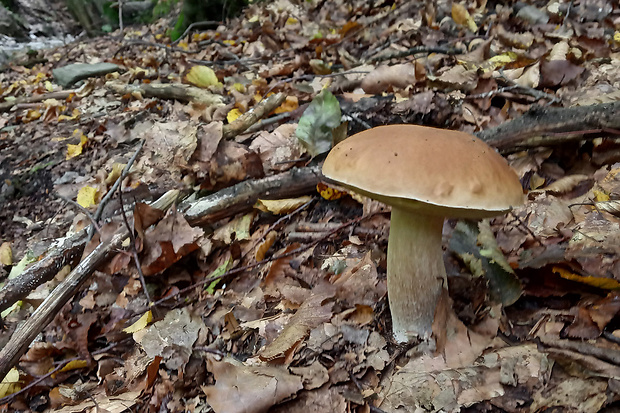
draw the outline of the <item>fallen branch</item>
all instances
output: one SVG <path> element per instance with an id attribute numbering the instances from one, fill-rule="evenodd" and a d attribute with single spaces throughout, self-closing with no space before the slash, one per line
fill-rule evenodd
<path id="1" fill-rule="evenodd" d="M 251 209 L 257 200 L 261 198 L 277 199 L 293 197 L 306 194 L 314 189 L 319 181 L 321 175 L 319 165 L 314 167 L 294 168 L 284 173 L 254 180 L 241 182 L 233 186 L 201 199 L 185 209 L 184 214 L 187 221 L 193 226 L 206 224 Z"/>
<path id="2" fill-rule="evenodd" d="M 22 104 L 36 103 L 48 99 L 65 99 L 69 97 L 72 93 L 77 93 L 73 90 L 66 90 L 64 91 L 57 91 L 45 94 L 40 95 L 36 95 L 24 97 L 19 97 L 12 100 L 7 101 L 0 103 L 0 112 L 10 111 L 15 105 Z"/>
<path id="3" fill-rule="evenodd" d="M 118 81 L 108 81 L 105 86 L 110 90 L 121 95 L 137 93 L 146 97 L 154 97 L 164 99 L 171 99 L 186 102 L 193 102 L 204 103 L 210 105 L 223 105 L 223 100 L 222 96 L 208 92 L 203 89 L 189 85 L 177 83 L 171 84 L 152 83 L 148 84 L 131 85 Z"/>
<path id="4" fill-rule="evenodd" d="M 534 108 L 527 112 L 521 117 L 492 128 L 479 132 L 475 135 L 503 153 L 512 152 L 525 148 L 554 145 L 565 142 L 584 139 L 584 132 L 601 132 L 620 129 L 620 102 L 614 102 L 595 105 L 564 108 Z"/>

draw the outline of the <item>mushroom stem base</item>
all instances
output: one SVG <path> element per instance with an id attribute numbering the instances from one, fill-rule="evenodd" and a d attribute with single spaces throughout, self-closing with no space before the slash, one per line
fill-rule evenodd
<path id="1" fill-rule="evenodd" d="M 392 318 L 394 338 L 399 342 L 407 342 L 415 338 L 428 339 L 431 335 L 436 305 L 442 289 L 446 285 L 446 273 L 443 260 L 442 243 L 442 231 L 444 218 L 393 207 L 392 212 L 387 258 L 387 276 L 388 296 Z"/>

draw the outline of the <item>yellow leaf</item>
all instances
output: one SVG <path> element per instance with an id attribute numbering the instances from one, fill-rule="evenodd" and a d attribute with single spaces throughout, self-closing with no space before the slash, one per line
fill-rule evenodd
<path id="1" fill-rule="evenodd" d="M 610 200 L 610 196 L 604 192 L 599 190 L 595 190 L 597 189 L 593 190 L 593 193 L 595 197 L 595 201 L 598 202 L 606 202 Z"/>
<path id="2" fill-rule="evenodd" d="M 246 91 L 246 89 L 244 85 L 238 82 L 233 84 L 233 88 L 237 91 L 242 93 Z"/>
<path id="3" fill-rule="evenodd" d="M 292 17 L 288 17 L 288 18 L 285 24 L 288 25 L 292 25 L 298 23 L 298 19 Z"/>
<path id="4" fill-rule="evenodd" d="M 571 272 L 564 269 L 560 267 L 553 267 L 552 271 L 557 274 L 562 278 L 595 287 L 610 290 L 615 290 L 620 289 L 620 282 L 610 278 L 587 276 L 582 276 Z"/>
<path id="5" fill-rule="evenodd" d="M 287 96 L 285 101 L 282 104 L 282 105 L 275 109 L 274 113 L 279 114 L 287 112 L 290 112 L 297 109 L 299 105 L 298 104 L 298 100 L 296 96 Z"/>
<path id="6" fill-rule="evenodd" d="M 230 110 L 227 115 L 227 119 L 228 123 L 232 123 L 234 121 L 240 116 L 242 115 L 242 113 L 239 109 L 235 108 L 234 108 Z"/>
<path id="7" fill-rule="evenodd" d="M 219 86 L 223 85 L 219 81 L 215 73 L 210 67 L 197 65 L 192 67 L 188 73 L 185 78 L 188 82 L 198 87 Z"/>
<path id="8" fill-rule="evenodd" d="M 188 50 L 188 43 L 184 41 L 180 42 L 179 42 L 177 46 L 182 49 L 184 50 Z"/>
<path id="9" fill-rule="evenodd" d="M 128 327 L 122 330 L 127 333 L 132 334 L 141 330 L 142 330 L 148 326 L 148 325 L 152 320 L 152 314 L 150 310 L 149 310 L 140 317 L 135 323 Z"/>
<path id="10" fill-rule="evenodd" d="M 346 193 L 339 190 L 331 187 L 320 181 L 317 185 L 317 191 L 324 199 L 329 200 L 336 200 L 341 198 Z"/>
<path id="11" fill-rule="evenodd" d="M 78 204 L 85 208 L 89 207 L 96 204 L 97 189 L 93 187 L 89 186 L 85 186 L 79 190 L 77 197 Z"/>
<path id="12" fill-rule="evenodd" d="M 87 361 L 85 360 L 73 360 L 69 362 L 58 372 L 63 372 L 75 370 L 87 367 L 88 365 Z M 55 376 L 57 373 L 52 376 L 52 377 L 56 377 Z"/>
<path id="13" fill-rule="evenodd" d="M 455 22 L 460 25 L 465 26 L 472 32 L 475 33 L 479 30 L 474 20 L 466 8 L 462 5 L 457 3 L 453 3 L 452 8 L 452 17 Z"/>
<path id="14" fill-rule="evenodd" d="M 7 266 L 12 265 L 13 263 L 12 259 L 13 259 L 11 244 L 10 242 L 5 242 L 0 245 L 0 264 Z"/>
<path id="15" fill-rule="evenodd" d="M 116 181 L 121 175 L 126 165 L 126 164 L 119 163 L 115 163 L 112 165 L 112 169 L 108 175 L 105 180 L 105 184 L 110 185 Z"/>
<path id="16" fill-rule="evenodd" d="M 45 87 L 48 92 L 52 92 L 53 90 L 53 86 L 51 82 L 49 81 L 45 81 L 44 84 Z"/>
<path id="17" fill-rule="evenodd" d="M 41 113 L 40 111 L 33 109 L 29 109 L 31 110 L 27 110 L 26 114 L 22 119 L 23 122 L 26 123 L 40 118 L 42 114 Z"/>
<path id="18" fill-rule="evenodd" d="M 259 19 L 257 15 L 255 15 L 250 18 L 249 18 L 248 22 L 250 23 L 254 23 L 259 21 Z"/>
<path id="19" fill-rule="evenodd" d="M 80 111 L 76 108 L 75 107 L 72 111 L 72 115 L 71 116 L 65 115 L 61 115 L 58 117 L 58 121 L 67 120 L 74 120 L 78 118 L 80 114 Z"/>
<path id="20" fill-rule="evenodd" d="M 21 384 L 18 371 L 14 366 L 7 374 L 0 383 L 0 399 L 8 395 L 15 393 L 21 389 Z"/>
<path id="21" fill-rule="evenodd" d="M 295 210 L 311 200 L 313 198 L 310 196 L 302 196 L 302 197 L 286 199 L 274 200 L 258 200 L 255 206 L 255 208 L 265 212 L 270 212 L 274 214 L 284 214 L 289 213 Z"/>
<path id="22" fill-rule="evenodd" d="M 237 43 L 233 40 L 223 40 L 223 43 L 229 45 L 233 46 Z"/>
<path id="23" fill-rule="evenodd" d="M 613 38 L 615 43 L 620 43 L 620 31 L 616 31 Z"/>
<path id="24" fill-rule="evenodd" d="M 66 161 L 81 154 L 84 146 L 88 142 L 88 138 L 78 129 L 76 129 L 73 134 L 73 138 L 74 137 L 80 136 L 80 144 L 67 144 L 67 150 Z"/>

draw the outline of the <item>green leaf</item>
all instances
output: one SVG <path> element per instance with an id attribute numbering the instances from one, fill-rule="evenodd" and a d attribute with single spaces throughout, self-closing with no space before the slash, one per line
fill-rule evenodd
<path id="1" fill-rule="evenodd" d="M 311 155 L 313 157 L 329 151 L 333 145 L 334 141 L 334 136 L 332 130 L 340 126 L 341 112 L 338 100 L 327 90 L 322 90 L 313 100 L 305 111 L 300 119 L 296 132 L 297 137 Z"/>
<path id="2" fill-rule="evenodd" d="M 228 271 L 231 266 L 232 266 L 233 262 L 232 258 L 228 257 L 228 259 L 211 273 L 206 279 L 217 278 L 211 282 L 205 289 L 206 293 L 213 294 L 217 285 L 221 282 L 221 278 L 216 277 L 220 277 Z"/>

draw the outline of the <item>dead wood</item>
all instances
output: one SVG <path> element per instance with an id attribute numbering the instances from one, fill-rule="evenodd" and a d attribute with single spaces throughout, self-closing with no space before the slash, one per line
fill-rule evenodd
<path id="1" fill-rule="evenodd" d="M 587 106 L 580 106 L 565 108 L 534 108 L 527 112 L 521 117 L 492 128 L 480 132 L 475 135 L 503 153 L 518 151 L 525 148 L 554 145 L 565 142 L 585 139 L 584 133 L 601 132 L 620 129 L 620 102 L 607 103 Z"/>
<path id="2" fill-rule="evenodd" d="M 80 258 L 84 249 L 87 239 L 87 234 L 85 229 L 67 238 L 60 239 L 50 248 L 48 253 L 43 258 L 27 268 L 17 277 L 10 280 L 7 283 L 0 291 L 0 313 L 18 301 L 24 298 L 33 290 L 38 286 L 54 278 L 54 277 L 63 266 L 68 265 L 74 266 Z"/>
<path id="3" fill-rule="evenodd" d="M 123 95 L 136 93 L 146 97 L 154 97 L 164 99 L 172 99 L 184 102 L 193 102 L 204 103 L 210 105 L 223 105 L 223 100 L 221 95 L 217 95 L 200 88 L 184 84 L 166 84 L 156 83 L 135 85 L 131 85 L 118 81 L 108 81 L 105 87 L 114 92 Z"/>
<path id="4" fill-rule="evenodd" d="M 11 337 L 9 341 L 0 352 L 0 377 L 5 377 L 9 370 L 16 364 L 19 359 L 27 350 L 29 345 L 42 330 L 52 321 L 55 316 L 74 294 L 82 283 L 87 279 L 89 275 L 107 259 L 111 251 L 120 248 L 123 241 L 128 235 L 126 228 L 122 228 L 110 241 L 99 244 L 94 251 L 81 261 L 71 272 L 51 293 L 23 324 L 18 327 Z"/>
<path id="5" fill-rule="evenodd" d="M 10 111 L 14 106 L 21 104 L 26 104 L 40 102 L 47 99 L 65 99 L 71 95 L 71 94 L 76 92 L 72 90 L 68 90 L 66 91 L 57 91 L 45 94 L 22 97 L 15 98 L 14 100 L 7 101 L 0 103 L 0 112 Z"/>
<path id="6" fill-rule="evenodd" d="M 194 203 L 184 211 L 185 218 L 193 226 L 206 224 L 251 209 L 257 200 L 261 198 L 273 199 L 286 198 L 302 195 L 311 191 L 316 187 L 321 175 L 319 166 L 300 168 L 294 168 L 284 173 L 254 180 L 241 182 L 233 186 L 201 199 Z"/>

